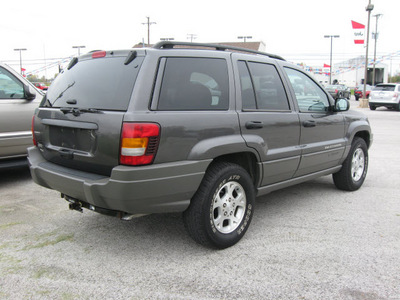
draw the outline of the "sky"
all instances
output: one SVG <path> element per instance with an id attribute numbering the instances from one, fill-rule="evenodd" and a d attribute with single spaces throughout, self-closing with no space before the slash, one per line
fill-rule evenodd
<path id="1" fill-rule="evenodd" d="M 71 46 L 85 46 L 81 53 L 93 50 L 109 50 L 130 48 L 134 45 L 143 41 L 147 42 L 147 17 L 154 23 L 150 27 L 150 42 L 155 43 L 162 38 L 173 38 L 178 41 L 189 41 L 188 34 L 196 34 L 195 42 L 236 42 L 238 36 L 253 36 L 249 41 L 263 41 L 266 46 L 266 52 L 277 54 L 292 62 L 318 66 L 324 63 L 329 64 L 330 42 L 324 35 L 340 35 L 333 43 L 333 64 L 366 54 L 364 45 L 355 45 L 351 24 L 351 20 L 367 25 L 368 15 L 365 9 L 369 0 L 338 0 L 334 1 L 314 0 L 248 0 L 244 1 L 208 0 L 195 1 L 161 0 L 130 1 L 118 0 L 108 1 L 78 0 L 15 0 L 1 2 L 2 17 L 0 19 L 0 60 L 19 70 L 19 53 L 15 48 L 27 48 L 22 53 L 23 67 L 29 72 L 38 71 L 42 66 L 77 54 L 77 50 Z M 371 0 L 375 7 L 371 14 L 371 31 L 375 31 L 376 14 L 384 14 L 379 19 L 378 28 L 379 36 L 377 48 L 378 56 L 400 51 L 399 24 L 400 0 Z M 394 72 L 400 71 L 400 57 L 395 57 L 392 62 Z M 57 71 L 53 68 L 39 73 L 49 78 Z M 374 40 L 370 40 L 369 55 L 373 56 Z"/>

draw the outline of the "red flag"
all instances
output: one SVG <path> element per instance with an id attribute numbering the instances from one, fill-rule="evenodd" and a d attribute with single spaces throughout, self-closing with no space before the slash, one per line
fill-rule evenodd
<path id="1" fill-rule="evenodd" d="M 354 21 L 350 21 L 352 22 L 352 26 L 354 35 L 354 43 L 357 44 L 364 44 L 364 39 L 365 25 L 358 23 Z"/>
<path id="2" fill-rule="evenodd" d="M 330 65 L 324 64 L 323 68 L 330 68 Z"/>

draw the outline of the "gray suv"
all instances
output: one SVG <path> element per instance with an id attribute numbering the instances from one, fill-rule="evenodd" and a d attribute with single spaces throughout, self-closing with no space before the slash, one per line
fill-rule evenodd
<path id="1" fill-rule="evenodd" d="M 98 51 L 73 59 L 65 70 L 54 81 L 36 112 L 33 124 L 35 146 L 29 149 L 30 170 L 34 181 L 42 186 L 60 191 L 72 209 L 80 211 L 84 208 L 125 219 L 152 213 L 183 212 L 184 224 L 191 237 L 200 244 L 221 248 L 232 246 L 240 240 L 248 228 L 254 212 L 255 197 L 324 175 L 333 174 L 334 183 L 339 189 L 355 191 L 363 184 L 368 168 L 368 149 L 372 141 L 370 126 L 366 116 L 349 110 L 349 102 L 345 99 L 334 100 L 309 74 L 275 55 L 220 45 L 171 42 L 160 42 L 152 48 L 121 51 Z"/>

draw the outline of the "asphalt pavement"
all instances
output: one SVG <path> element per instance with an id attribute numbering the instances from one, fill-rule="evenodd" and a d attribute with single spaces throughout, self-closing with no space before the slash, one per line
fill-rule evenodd
<path id="1" fill-rule="evenodd" d="M 354 193 L 336 190 L 331 175 L 257 198 L 255 213 L 252 223 L 244 238 L 236 246 L 218 251 L 202 247 L 192 241 L 185 231 L 180 214 L 155 214 L 128 221 L 102 215 L 86 210 L 82 213 L 69 210 L 67 202 L 56 192 L 34 184 L 27 169 L 0 172 L 0 299 L 354 299 L 359 300 L 400 299 L 400 135 L 400 112 L 379 108 L 375 111 L 357 108 L 358 102 L 351 100 L 352 108 L 368 114 L 374 134 L 374 141 L 370 151 L 369 171 L 363 187 Z"/>

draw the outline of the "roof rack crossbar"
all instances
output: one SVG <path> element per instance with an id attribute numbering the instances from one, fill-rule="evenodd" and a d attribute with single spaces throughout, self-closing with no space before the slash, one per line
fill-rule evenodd
<path id="1" fill-rule="evenodd" d="M 273 54 L 268 53 L 255 50 L 238 47 L 230 46 L 221 44 L 203 43 L 178 42 L 174 41 L 160 41 L 153 46 L 153 48 L 158 49 L 172 49 L 176 46 L 200 47 L 210 48 L 214 48 L 216 50 L 220 51 L 231 50 L 250 53 L 257 54 L 270 57 L 271 58 L 277 59 L 285 61 L 285 59 L 280 56 Z"/>

